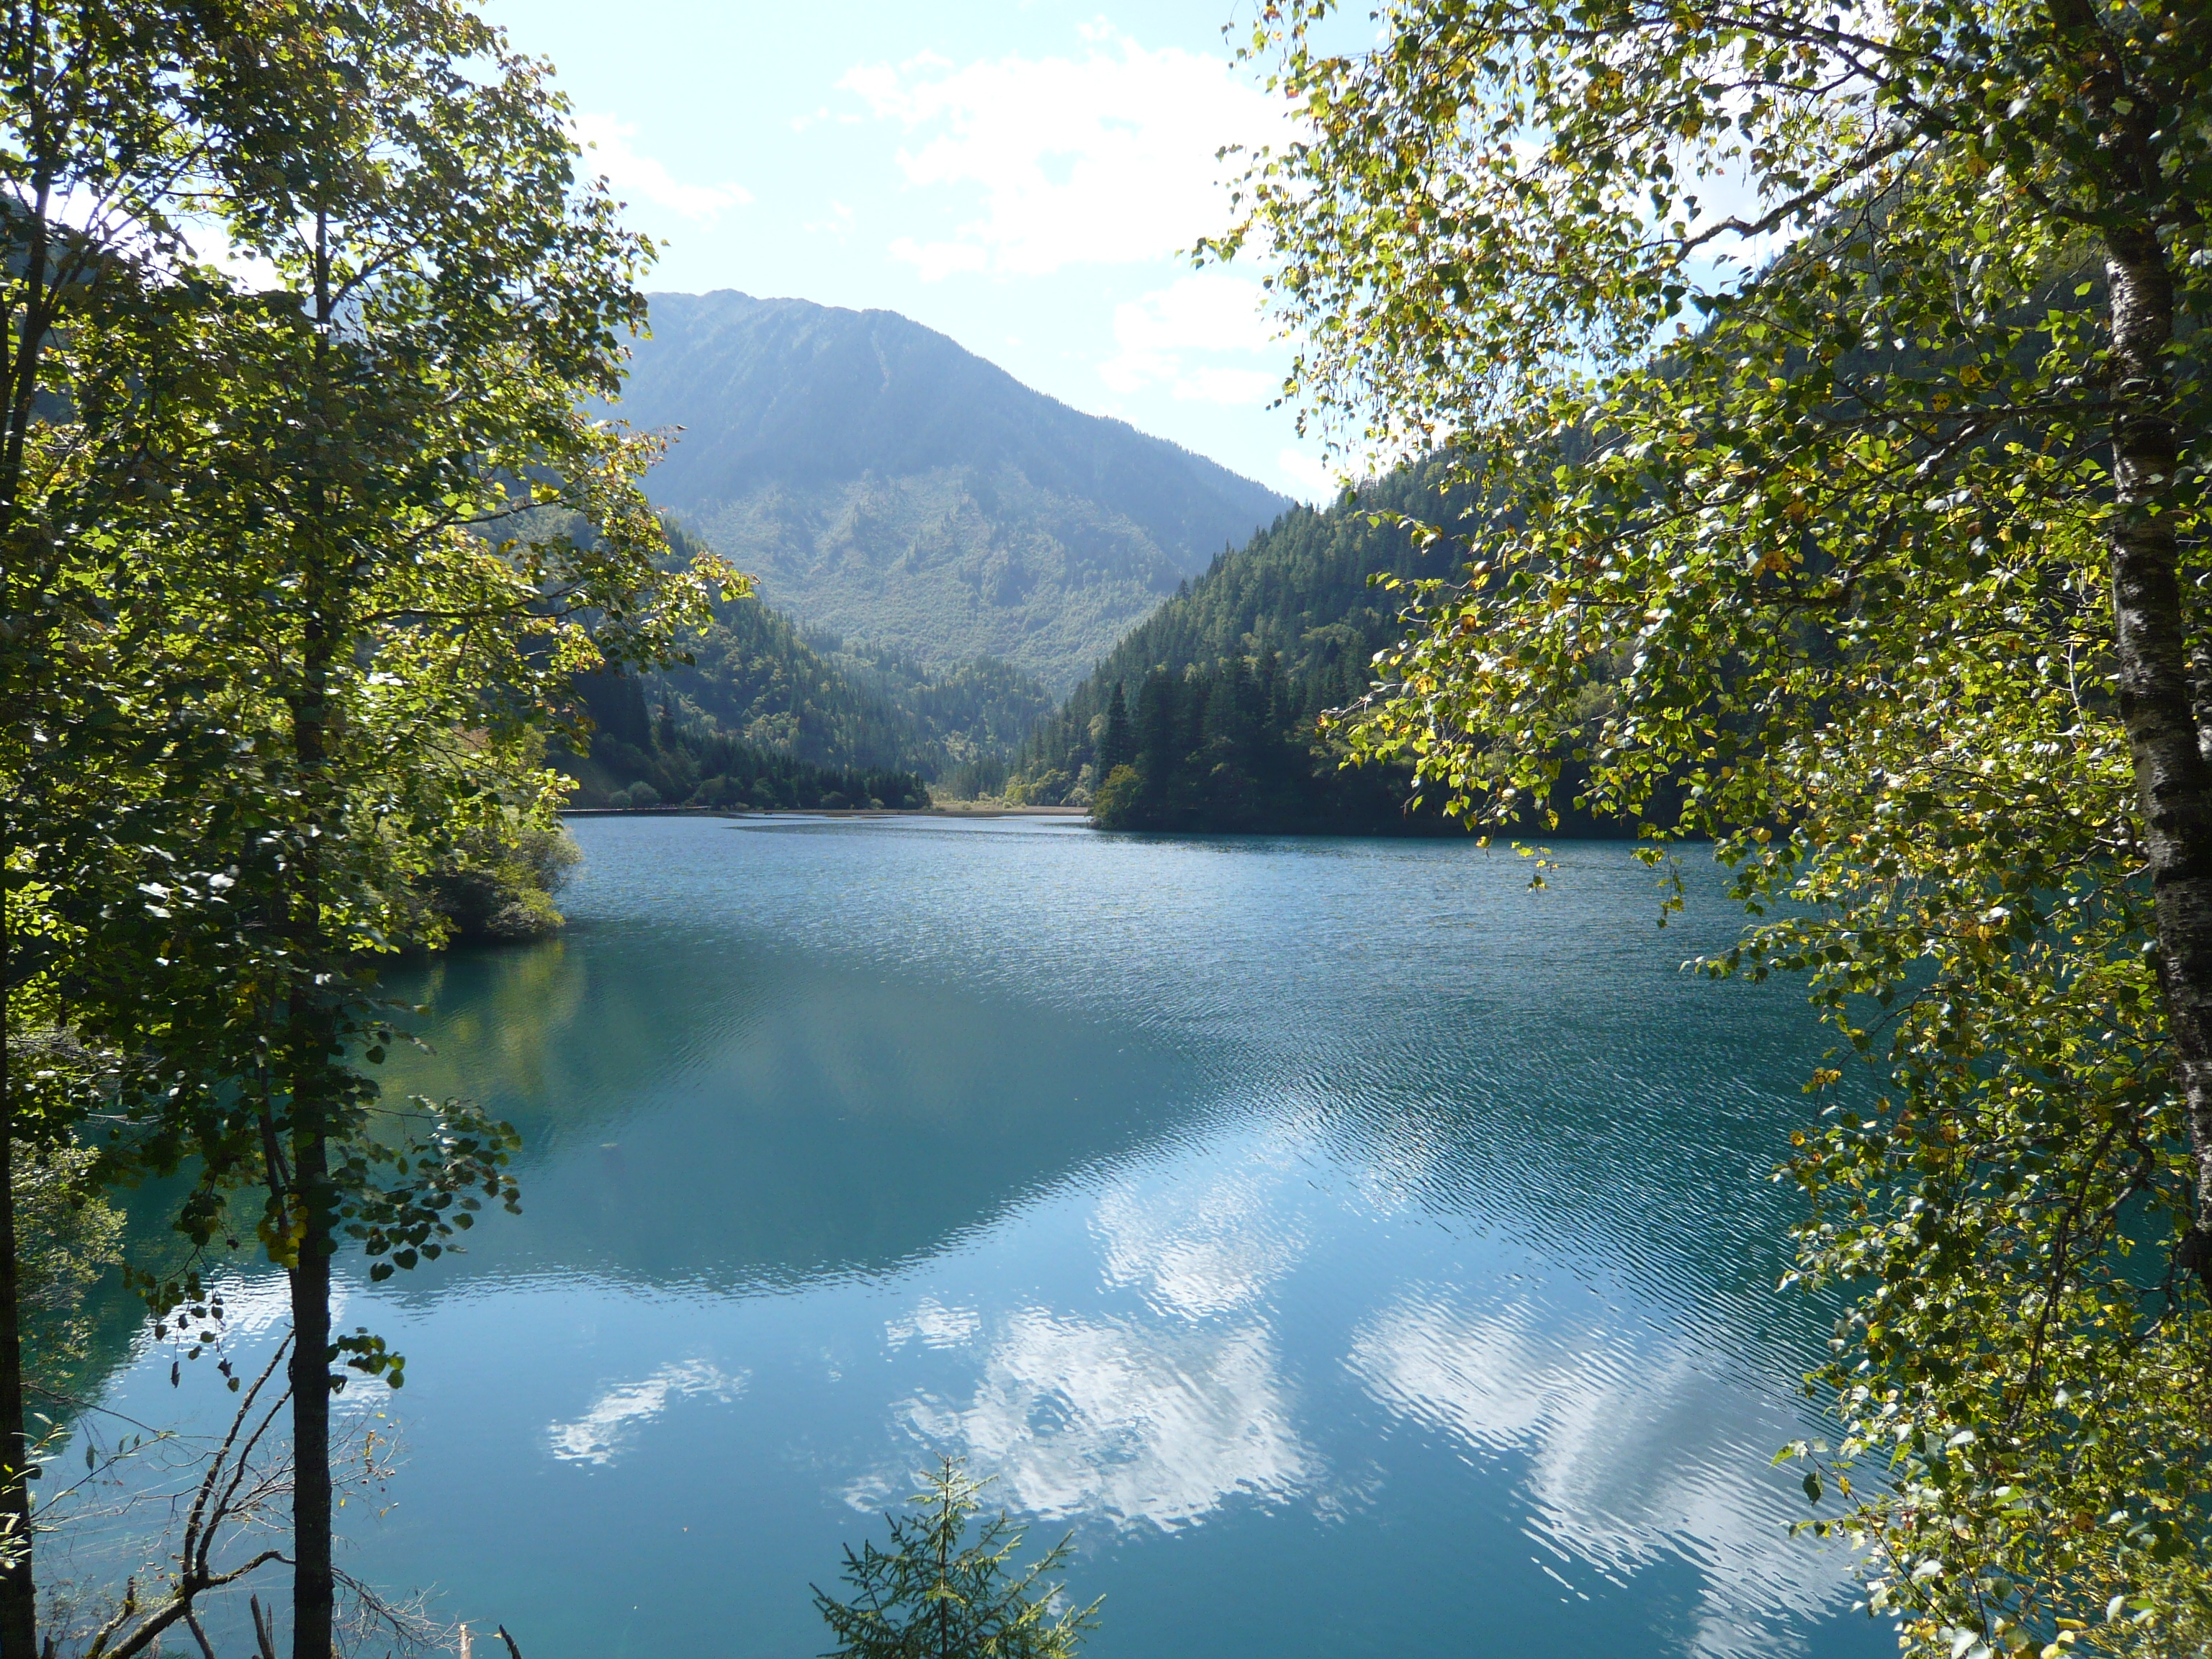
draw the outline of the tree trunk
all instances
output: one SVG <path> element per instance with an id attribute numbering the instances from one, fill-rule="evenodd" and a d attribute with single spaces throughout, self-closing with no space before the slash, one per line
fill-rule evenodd
<path id="1" fill-rule="evenodd" d="M 289 1277 L 295 1345 L 290 1364 L 294 1450 L 294 1659 L 332 1659 L 335 1632 L 331 1449 L 331 1342 L 330 1305 L 333 1223 L 325 1115 L 331 1049 L 329 1023 L 318 988 L 311 984 L 295 990 L 288 1011 L 292 1056 L 291 1188 L 298 1241 Z M 320 960 L 319 883 L 314 878 L 315 854 L 308 849 L 301 860 L 299 934 L 311 961 Z M 319 723 L 309 726 L 307 749 L 319 759 L 320 732 Z M 314 848 L 316 826 L 311 824 L 306 848 Z"/>
<path id="2" fill-rule="evenodd" d="M 19 1310 L 19 1258 L 14 1197 L 14 1117 L 4 1045 L 0 1045 L 0 1538 L 4 1538 L 6 1554 L 0 1565 L 0 1659 L 37 1659 L 37 1613 L 32 1547 L 32 1501 Z M 0 962 L 4 962 L 4 942 L 0 942 Z"/>
<path id="3" fill-rule="evenodd" d="M 332 1659 L 335 1632 L 330 1419 L 331 1401 L 330 1291 L 334 1220 L 327 1139 L 334 1039 L 332 1018 L 315 971 L 329 957 L 322 913 L 322 836 L 327 825 L 330 641 L 319 607 L 325 586 L 312 565 L 320 556 L 319 547 L 310 552 L 308 589 L 311 615 L 303 642 L 303 686 L 291 709 L 292 739 L 303 803 L 293 894 L 294 988 L 287 1008 L 292 1121 L 292 1188 L 299 1238 L 289 1280 L 295 1345 L 292 1362 L 295 1480 L 294 1511 L 294 1659 Z"/>
<path id="4" fill-rule="evenodd" d="M 29 1453 L 21 1336 L 19 1259 L 13 1191 L 15 1105 L 5 1038 L 12 1030 L 12 1005 L 0 1006 L 0 1534 L 7 1547 L 0 1567 L 0 1659 L 39 1659 Z M 41 121 L 33 148 L 40 159 L 34 169 L 27 239 L 9 297 L 14 325 L 7 343 L 4 433 L 0 434 L 0 553 L 16 565 L 6 573 L 8 621 L 12 629 L 27 611 L 42 615 L 37 602 L 49 585 L 15 543 L 28 433 L 32 427 L 45 339 L 53 324 L 49 234 L 53 144 Z M 28 629 L 6 646 L 12 660 L 5 680 L 13 720 L 34 704 L 37 686 L 19 675 L 35 659 L 41 644 Z M 0 915 L 0 998 L 14 985 L 13 940 L 5 915 Z M 5 860 L 15 827 L 0 822 L 0 860 Z"/>
<path id="5" fill-rule="evenodd" d="M 295 1347 L 290 1362 L 295 1472 L 294 1501 L 294 1659 L 330 1659 L 334 1650 L 334 1583 L 332 1567 L 332 1486 L 330 1459 L 331 1255 L 325 1143 L 318 1125 L 295 1132 L 294 1149 L 301 1238 L 289 1279 Z"/>
<path id="6" fill-rule="evenodd" d="M 2172 508 L 2179 442 L 2171 412 L 2172 391 L 2165 356 L 2174 327 L 2174 287 L 2163 248 L 2152 231 L 2106 236 L 2118 410 L 2111 435 L 2118 510 L 2108 536 L 2121 708 L 2131 749 L 2154 899 L 2158 956 L 2179 1080 L 2185 1094 L 2195 1170 L 2195 1214 L 2175 1258 L 2212 1292 L 2212 769 L 2198 740 Z"/>

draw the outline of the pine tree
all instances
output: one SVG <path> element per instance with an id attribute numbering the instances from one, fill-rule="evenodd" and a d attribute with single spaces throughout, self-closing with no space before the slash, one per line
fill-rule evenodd
<path id="1" fill-rule="evenodd" d="M 1123 682 L 1115 680 L 1106 709 L 1106 726 L 1099 745 L 1097 764 L 1099 778 L 1109 776 L 1116 767 L 1130 763 L 1135 757 L 1135 744 L 1124 695 Z"/>
<path id="2" fill-rule="evenodd" d="M 891 1547 L 887 1552 L 865 1541 L 858 1555 L 847 1547 L 842 1577 L 856 1592 L 853 1601 L 839 1601 L 815 1586 L 816 1605 L 840 1644 L 825 1659 L 1073 1659 L 1085 1633 L 1097 1627 L 1099 1601 L 1051 1616 L 1051 1603 L 1064 1586 L 1039 1583 L 1067 1557 L 1072 1534 L 1024 1571 L 1008 1565 L 1024 1538 L 1004 1512 L 981 1525 L 972 1543 L 965 1542 L 982 1483 L 967 1479 L 963 1461 L 946 1457 L 911 1499 L 921 1513 L 905 1517 L 888 1516 Z"/>

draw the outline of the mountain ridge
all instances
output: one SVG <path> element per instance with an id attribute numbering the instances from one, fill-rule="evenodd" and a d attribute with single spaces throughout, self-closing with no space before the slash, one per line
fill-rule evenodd
<path id="1" fill-rule="evenodd" d="M 653 501 L 758 580 L 763 599 L 806 624 L 943 665 L 988 655 L 1037 675 L 1060 693 L 1073 686 L 1133 625 L 1225 547 L 1240 544 L 1291 505 L 1287 497 L 1120 420 L 1085 414 L 1029 386 L 947 337 L 890 310 L 857 311 L 726 290 L 649 295 L 653 334 L 636 341 L 619 415 L 641 429 L 684 428 L 645 483 Z"/>

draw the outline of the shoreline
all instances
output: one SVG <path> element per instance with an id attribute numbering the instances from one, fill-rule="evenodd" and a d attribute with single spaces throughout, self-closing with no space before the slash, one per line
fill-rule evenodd
<path id="1" fill-rule="evenodd" d="M 560 817 L 645 817 L 695 816 L 739 819 L 816 818 L 877 819 L 914 817 L 983 818 L 1028 817 L 1089 819 L 1088 809 L 1061 806 L 997 806 L 963 803 L 916 809 L 869 808 L 757 810 L 702 806 L 667 806 L 637 808 L 560 808 Z"/>

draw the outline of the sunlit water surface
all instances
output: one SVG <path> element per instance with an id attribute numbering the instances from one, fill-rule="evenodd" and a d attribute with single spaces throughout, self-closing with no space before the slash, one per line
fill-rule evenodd
<path id="1" fill-rule="evenodd" d="M 406 1352 L 408 1387 L 343 1396 L 399 1433 L 407 1461 L 378 1502 L 348 1506 L 346 1566 L 386 1588 L 434 1587 L 447 1616 L 508 1626 L 530 1659 L 812 1655 L 827 1644 L 810 1596 L 940 1450 L 961 1454 L 1041 1542 L 1073 1529 L 1072 1588 L 1106 1598 L 1096 1659 L 1394 1655 L 1873 1656 L 1891 1644 L 1850 1606 L 1848 1559 L 1786 1534 L 1805 1499 L 1771 1453 L 1816 1427 L 1793 1400 L 1824 1322 L 1773 1291 L 1791 1199 L 1765 1179 L 1804 1103 L 1796 1085 L 1824 1046 L 1795 991 L 1708 982 L 1680 966 L 1738 925 L 1716 895 L 1662 933 L 1652 875 L 1618 845 L 1574 845 L 1543 892 L 1516 858 L 1463 843 L 1117 838 L 1066 823 L 593 821 L 574 826 L 586 855 L 558 943 L 453 957 L 404 983 L 428 1003 L 431 1053 L 391 1064 L 394 1090 L 476 1097 L 523 1131 L 524 1216 L 491 1216 L 461 1256 L 346 1295 L 340 1327 L 371 1326 Z M 227 1417 L 216 1377 L 143 1340 L 105 1404 L 153 1425 Z M 233 1290 L 237 1360 L 268 1352 L 282 1300 L 265 1277 Z"/>

